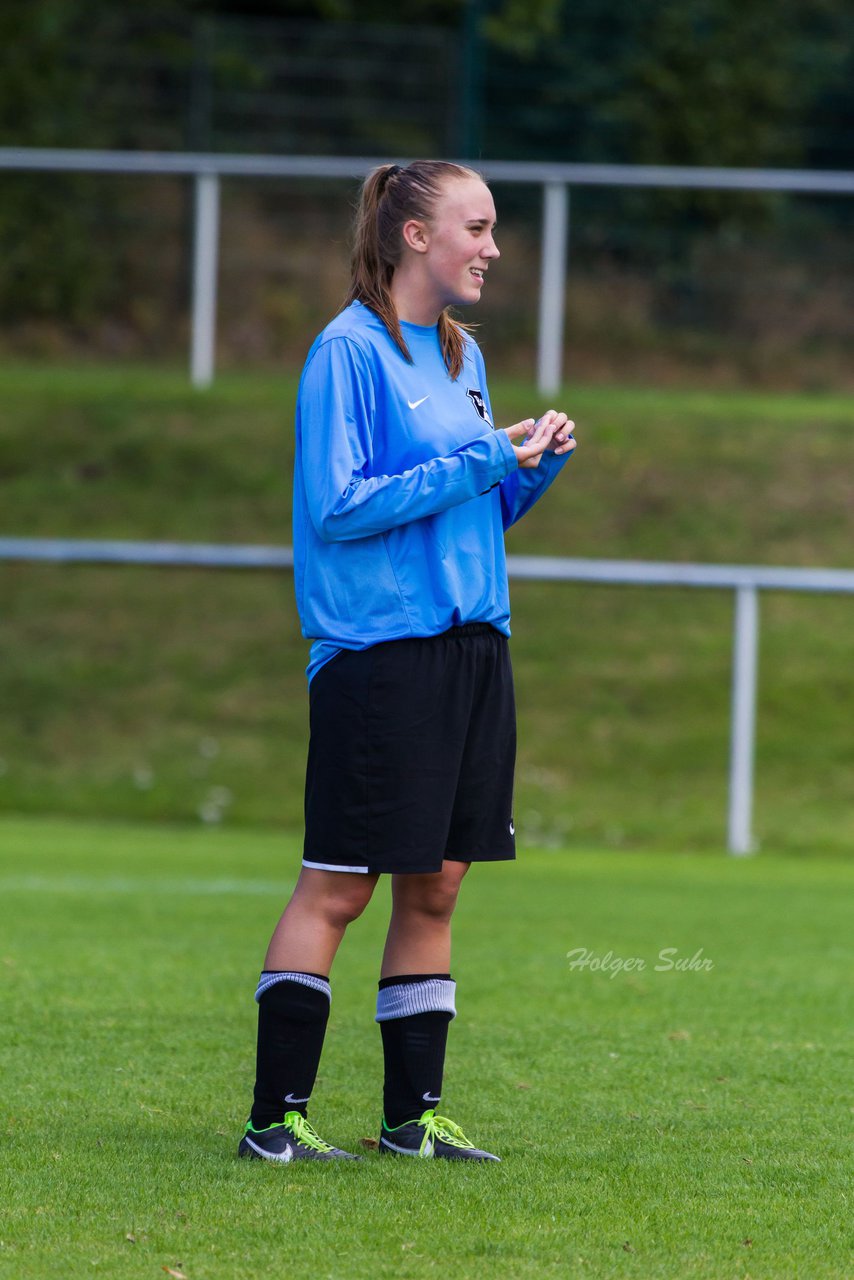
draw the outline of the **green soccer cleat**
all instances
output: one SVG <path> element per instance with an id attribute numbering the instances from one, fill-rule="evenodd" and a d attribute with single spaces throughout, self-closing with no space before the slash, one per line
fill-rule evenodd
<path id="1" fill-rule="evenodd" d="M 500 1158 L 494 1154 L 478 1149 L 467 1139 L 458 1125 L 446 1118 L 437 1116 L 432 1109 L 424 1112 L 419 1120 L 407 1122 L 393 1129 L 388 1128 L 383 1119 L 379 1144 L 379 1154 L 412 1156 L 424 1158 L 435 1158 L 501 1162 Z"/>
<path id="2" fill-rule="evenodd" d="M 238 1156 L 283 1163 L 299 1159 L 330 1160 L 334 1159 L 357 1160 L 361 1157 L 334 1147 L 321 1139 L 312 1126 L 300 1112 L 290 1111 L 285 1116 L 284 1121 L 262 1130 L 255 1130 L 250 1121 L 238 1148 Z"/>

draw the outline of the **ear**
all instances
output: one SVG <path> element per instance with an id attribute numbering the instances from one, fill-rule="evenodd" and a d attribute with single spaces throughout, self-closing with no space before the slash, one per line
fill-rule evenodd
<path id="1" fill-rule="evenodd" d="M 411 219 L 402 226 L 402 236 L 404 244 L 413 251 L 424 254 L 428 249 L 429 237 L 426 225 L 420 221 Z"/>

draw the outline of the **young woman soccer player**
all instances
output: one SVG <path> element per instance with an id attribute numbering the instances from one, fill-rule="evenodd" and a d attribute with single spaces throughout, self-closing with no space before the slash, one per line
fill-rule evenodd
<path id="1" fill-rule="evenodd" d="M 391 875 L 392 908 L 376 1001 L 385 1061 L 380 1153 L 485 1161 L 499 1158 L 474 1146 L 455 1123 L 438 1115 L 448 1024 L 455 1015 L 455 984 L 450 975 L 450 923 L 462 879 L 471 863 L 515 857 L 512 794 L 515 747 L 515 712 L 508 644 L 509 605 L 503 534 L 544 493 L 576 446 L 566 414 L 554 410 L 504 429 L 494 430 L 481 351 L 447 308 L 478 302 L 487 272 L 497 259 L 494 199 L 479 175 L 454 163 L 419 161 L 376 169 L 362 187 L 348 303 L 311 347 L 298 392 L 294 494 L 295 587 L 304 636 L 310 637 L 310 740 L 306 781 L 304 858 L 296 889 L 272 936 L 256 995 L 259 1017 L 254 1105 L 238 1153 L 268 1160 L 358 1158 L 323 1141 L 306 1118 L 330 1009 L 330 969 L 347 926 L 363 912 L 381 874 Z"/>

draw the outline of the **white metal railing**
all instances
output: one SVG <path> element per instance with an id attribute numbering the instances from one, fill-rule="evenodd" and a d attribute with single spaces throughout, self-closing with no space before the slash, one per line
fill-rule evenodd
<path id="1" fill-rule="evenodd" d="M 752 811 L 759 627 L 758 593 L 761 589 L 854 594 L 854 570 L 580 559 L 509 555 L 507 562 L 509 575 L 516 579 L 729 589 L 735 591 L 727 842 L 730 853 L 744 855 L 753 852 Z M 283 547 L 92 540 L 0 537 L 0 560 L 177 566 L 182 567 L 288 569 L 293 567 L 292 548 Z"/>
<path id="2" fill-rule="evenodd" d="M 0 147 L 0 170 L 189 176 L 195 181 L 191 361 L 191 380 L 196 387 L 208 387 L 214 376 L 220 189 L 220 177 L 358 179 L 389 158 L 243 155 L 208 153 L 130 152 Z M 704 167 L 477 161 L 477 166 L 490 181 L 539 185 L 543 188 L 543 216 L 537 362 L 538 389 L 548 395 L 560 389 L 562 369 L 570 187 L 575 186 L 629 186 L 783 192 L 822 195 L 854 195 L 854 172 L 744 169 Z"/>

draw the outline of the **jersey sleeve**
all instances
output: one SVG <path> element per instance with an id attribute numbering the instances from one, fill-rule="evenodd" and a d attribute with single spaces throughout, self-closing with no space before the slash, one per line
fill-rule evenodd
<path id="1" fill-rule="evenodd" d="M 342 541 L 374 535 L 463 503 L 487 491 L 517 468 L 516 454 L 506 436 L 489 431 L 452 451 L 448 456 L 438 457 L 396 474 L 375 474 L 372 463 L 373 424 L 377 410 L 370 359 L 357 343 L 342 337 L 320 344 L 304 372 L 299 394 L 298 427 L 307 507 L 314 529 L 325 542 Z"/>
<path id="2" fill-rule="evenodd" d="M 557 457 L 552 451 L 545 451 L 541 457 L 539 465 L 535 468 L 516 468 L 499 483 L 503 527 L 505 531 L 526 514 L 551 485 L 572 454 Z M 485 367 L 482 354 L 476 344 L 471 343 L 477 368 L 481 379 L 485 401 L 490 418 L 494 422 L 491 405 L 486 387 Z M 496 432 L 502 439 L 507 439 L 503 432 Z"/>
<path id="3" fill-rule="evenodd" d="M 547 490 L 573 454 L 556 456 L 554 452 L 546 451 L 541 456 L 539 465 L 535 468 L 522 468 L 506 478 L 499 484 L 503 526 L 505 531 L 525 515 Z"/>

